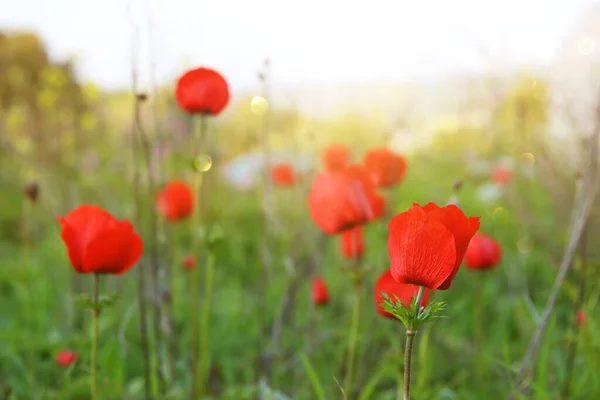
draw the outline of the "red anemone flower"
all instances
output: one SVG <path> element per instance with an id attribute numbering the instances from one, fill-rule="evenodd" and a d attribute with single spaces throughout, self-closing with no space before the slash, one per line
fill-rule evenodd
<path id="1" fill-rule="evenodd" d="M 491 175 L 493 181 L 498 184 L 503 185 L 507 185 L 513 177 L 513 173 L 512 170 L 501 164 L 497 164 L 492 168 Z"/>
<path id="2" fill-rule="evenodd" d="M 576 317 L 577 323 L 578 326 L 582 326 L 587 320 L 587 316 L 585 312 L 583 310 L 579 310 L 577 313 Z"/>
<path id="3" fill-rule="evenodd" d="M 337 171 L 341 170 L 347 166 L 350 161 L 351 153 L 349 149 L 345 145 L 335 144 L 331 145 L 324 150 L 322 154 L 324 166 L 327 171 Z"/>
<path id="4" fill-rule="evenodd" d="M 297 179 L 296 175 L 291 165 L 284 163 L 274 165 L 271 169 L 271 178 L 274 184 L 278 186 L 292 186 L 296 183 Z"/>
<path id="5" fill-rule="evenodd" d="M 409 306 L 412 298 L 418 294 L 419 286 L 397 282 L 392 276 L 390 270 L 386 270 L 377 280 L 375 284 L 375 303 L 378 313 L 387 318 L 395 318 L 393 315 L 384 310 L 381 304 L 384 300 L 381 292 L 386 293 L 392 301 L 396 301 L 395 296 L 405 305 Z M 422 306 L 427 306 L 429 292 L 426 288 L 421 305 Z"/>
<path id="6" fill-rule="evenodd" d="M 363 236 L 362 226 L 359 225 L 351 229 L 345 231 L 341 233 L 340 242 L 340 249 L 342 256 L 347 258 L 352 259 L 360 258 L 364 252 L 365 248 Z"/>
<path id="7" fill-rule="evenodd" d="M 118 220 L 100 207 L 88 205 L 83 205 L 68 213 L 64 218 L 57 216 L 62 229 L 61 236 L 66 246 L 69 258 L 74 269 L 79 273 L 122 274 L 131 268 L 141 256 L 143 251 L 143 243 L 140 237 L 135 231 L 131 223 L 126 220 L 122 221 Z"/>
<path id="8" fill-rule="evenodd" d="M 407 163 L 404 157 L 385 148 L 371 150 L 365 153 L 363 162 L 371 177 L 376 186 L 381 187 L 390 187 L 396 185 L 404 178 L 407 168 Z"/>
<path id="9" fill-rule="evenodd" d="M 227 82 L 223 76 L 217 72 L 211 69 L 201 67 L 185 72 L 179 79 L 176 86 L 175 97 L 177 102 L 181 109 L 191 114 L 199 114 L 216 116 L 223 110 L 228 103 L 230 95 Z"/>
<path id="10" fill-rule="evenodd" d="M 182 265 L 185 269 L 189 270 L 193 269 L 196 265 L 196 260 L 193 254 L 189 254 L 183 259 L 182 264 Z"/>
<path id="11" fill-rule="evenodd" d="M 309 209 L 312 219 L 321 230 L 330 235 L 337 234 L 380 217 L 383 213 L 385 204 L 382 196 L 377 193 L 374 185 L 367 176 L 363 166 L 353 165 L 341 171 L 329 172 L 324 172 L 317 176 L 312 185 L 308 200 Z"/>
<path id="12" fill-rule="evenodd" d="M 476 234 L 471 240 L 465 254 L 464 260 L 467 267 L 471 269 L 482 270 L 494 268 L 501 261 L 502 251 L 500 245 L 490 236 L 482 234 Z"/>
<path id="13" fill-rule="evenodd" d="M 170 221 L 176 221 L 187 218 L 192 214 L 194 206 L 194 197 L 191 189 L 187 183 L 180 181 L 171 182 L 157 195 L 156 200 L 157 207 L 161 215 L 166 219 Z"/>
<path id="14" fill-rule="evenodd" d="M 314 278 L 312 282 L 312 300 L 314 304 L 319 305 L 326 305 L 329 301 L 329 295 L 326 283 L 323 279 L 319 278 Z"/>
<path id="15" fill-rule="evenodd" d="M 448 290 L 462 262 L 465 253 L 471 239 L 480 227 L 479 217 L 466 217 L 458 207 L 450 205 L 441 208 L 434 203 L 430 203 L 422 207 L 415 203 L 411 209 L 395 216 L 389 224 L 388 250 L 391 258 L 391 272 L 395 280 L 399 282 L 420 285 L 432 290 Z"/>
<path id="16" fill-rule="evenodd" d="M 75 360 L 76 362 L 77 357 L 76 353 L 71 351 L 64 350 L 59 352 L 56 356 L 55 360 L 60 366 L 67 367 L 71 365 Z"/>

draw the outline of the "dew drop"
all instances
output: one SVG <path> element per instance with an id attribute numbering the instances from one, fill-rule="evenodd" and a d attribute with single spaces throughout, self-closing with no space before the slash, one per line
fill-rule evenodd
<path id="1" fill-rule="evenodd" d="M 521 159 L 523 163 L 524 164 L 528 166 L 533 166 L 535 163 L 535 156 L 531 153 L 528 152 L 526 153 L 521 154 Z"/>
<path id="2" fill-rule="evenodd" d="M 492 213 L 492 217 L 495 219 L 499 217 L 504 213 L 505 209 L 502 207 L 496 207 Z"/>
<path id="3" fill-rule="evenodd" d="M 197 156 L 194 161 L 194 166 L 197 170 L 201 172 L 205 172 L 210 170 L 212 166 L 212 160 L 209 155 L 204 154 L 200 154 L 202 155 Z"/>
<path id="4" fill-rule="evenodd" d="M 254 96 L 251 101 L 251 102 L 250 106 L 253 113 L 260 116 L 264 115 L 268 112 L 269 106 L 267 99 L 261 96 Z"/>

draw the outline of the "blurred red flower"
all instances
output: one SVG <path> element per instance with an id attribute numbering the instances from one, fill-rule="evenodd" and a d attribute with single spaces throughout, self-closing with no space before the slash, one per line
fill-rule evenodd
<path id="1" fill-rule="evenodd" d="M 459 268 L 470 241 L 480 227 L 479 217 L 466 217 L 460 209 L 453 205 L 449 205 L 441 208 L 434 203 L 430 203 L 422 207 L 415 203 L 411 209 L 394 217 L 388 227 L 389 231 L 388 248 L 391 260 L 391 272 L 395 280 L 399 282 L 424 286 L 431 290 L 445 290 L 449 288 Z"/>
<path id="2" fill-rule="evenodd" d="M 494 268 L 501 261 L 502 251 L 500 245 L 490 236 L 482 234 L 477 234 L 471 239 L 464 258 L 466 266 L 471 269 L 482 270 Z"/>
<path id="3" fill-rule="evenodd" d="M 180 108 L 191 114 L 199 114 L 216 116 L 223 110 L 228 103 L 230 95 L 227 82 L 223 76 L 217 72 L 211 69 L 201 67 L 187 71 L 179 79 L 176 86 L 175 95 L 176 100 Z"/>
<path id="4" fill-rule="evenodd" d="M 321 230 L 330 235 L 337 234 L 380 217 L 383 213 L 385 205 L 383 197 L 377 194 L 375 186 L 369 178 L 365 169 L 357 165 L 353 165 L 340 171 L 324 172 L 317 176 L 312 185 L 308 200 L 309 209 L 312 219 Z"/>
<path id="5" fill-rule="evenodd" d="M 70 366 L 75 360 L 76 362 L 77 357 L 76 353 L 71 351 L 64 350 L 62 351 L 61 351 L 57 354 L 55 359 L 57 363 L 61 366 L 66 367 Z"/>
<path id="6" fill-rule="evenodd" d="M 395 295 L 404 304 L 408 306 L 410 303 L 413 297 L 417 295 L 419 290 L 419 286 L 410 284 L 400 283 L 393 279 L 391 271 L 387 269 L 377 280 L 375 284 L 375 303 L 378 313 L 387 318 L 395 318 L 393 315 L 384 310 L 380 304 L 384 301 L 381 292 L 387 293 L 391 300 L 395 301 Z M 425 291 L 421 305 L 426 307 L 428 300 L 429 291 L 425 290 Z"/>
<path id="7" fill-rule="evenodd" d="M 350 149 L 343 145 L 339 144 L 333 144 L 324 149 L 322 154 L 325 170 L 330 171 L 337 171 L 341 170 L 347 166 L 350 161 L 351 154 Z"/>
<path id="8" fill-rule="evenodd" d="M 582 326 L 587 320 L 587 316 L 585 312 L 586 311 L 580 310 L 577 313 L 576 317 L 578 326 Z"/>
<path id="9" fill-rule="evenodd" d="M 140 237 L 135 231 L 131 223 L 127 220 L 121 221 L 116 219 L 109 213 L 97 206 L 83 205 L 68 213 L 64 218 L 57 216 L 62 229 L 61 236 L 66 246 L 69 258 L 74 269 L 79 273 L 122 274 L 131 268 L 141 256 L 143 251 L 143 243 Z"/>
<path id="10" fill-rule="evenodd" d="M 513 173 L 512 170 L 501 164 L 497 164 L 492 168 L 491 175 L 492 180 L 496 183 L 502 185 L 507 185 L 513 177 Z"/>
<path id="11" fill-rule="evenodd" d="M 349 258 L 351 259 L 360 258 L 364 252 L 365 248 L 363 236 L 362 226 L 359 225 L 351 229 L 342 232 L 340 236 L 340 251 L 343 257 Z"/>
<path id="12" fill-rule="evenodd" d="M 156 196 L 156 204 L 160 214 L 166 219 L 170 221 L 175 221 L 187 218 L 192 214 L 194 206 L 194 198 L 192 190 L 187 183 L 180 181 L 173 181 L 166 185 L 166 187 Z"/>
<path id="13" fill-rule="evenodd" d="M 369 173 L 371 178 L 377 187 L 390 187 L 396 185 L 404 178 L 407 168 L 407 162 L 403 156 L 395 153 L 385 148 L 372 149 L 364 154 L 363 163 Z"/>
<path id="14" fill-rule="evenodd" d="M 193 254 L 188 254 L 182 261 L 182 265 L 185 269 L 189 270 L 193 269 L 196 265 L 196 260 Z"/>
<path id="15" fill-rule="evenodd" d="M 326 305 L 329 301 L 329 295 L 328 291 L 327 286 L 324 280 L 320 278 L 314 278 L 312 282 L 312 301 L 317 305 Z"/>
<path id="16" fill-rule="evenodd" d="M 291 186 L 295 184 L 297 180 L 297 177 L 291 165 L 284 163 L 274 165 L 271 167 L 271 178 L 274 184 L 278 186 Z"/>

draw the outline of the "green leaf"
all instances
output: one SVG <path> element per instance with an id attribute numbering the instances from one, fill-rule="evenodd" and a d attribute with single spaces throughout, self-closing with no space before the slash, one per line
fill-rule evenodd
<path id="1" fill-rule="evenodd" d="M 418 296 L 414 296 L 411 301 L 410 306 L 405 305 L 396 295 L 392 300 L 387 293 L 381 292 L 382 297 L 384 301 L 380 303 L 384 310 L 393 315 L 403 323 L 408 330 L 418 330 L 421 325 L 434 319 L 447 318 L 444 316 L 439 314 L 445 310 L 446 303 L 442 301 L 432 301 L 425 307 L 420 307 L 419 311 L 416 302 Z"/>
<path id="2" fill-rule="evenodd" d="M 309 360 L 305 354 L 301 353 L 300 356 L 309 378 L 312 384 L 316 397 L 320 400 L 326 400 L 325 393 L 321 383 L 317 374 Z"/>

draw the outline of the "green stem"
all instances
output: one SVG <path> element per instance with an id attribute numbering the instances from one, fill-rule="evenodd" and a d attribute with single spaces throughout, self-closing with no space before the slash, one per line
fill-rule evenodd
<path id="1" fill-rule="evenodd" d="M 484 286 L 485 282 L 484 275 L 485 271 L 480 271 L 481 273 L 477 283 L 476 295 L 475 316 L 476 319 L 475 324 L 477 331 L 477 344 L 479 349 L 477 359 L 477 373 L 480 383 L 485 379 L 485 360 L 484 355 L 485 333 L 484 308 L 485 304 L 484 299 Z"/>
<path id="2" fill-rule="evenodd" d="M 406 334 L 407 336 L 405 351 L 404 360 L 404 376 L 403 395 L 402 400 L 410 400 L 410 390 L 411 368 L 412 353 L 413 345 L 413 341 L 417 331 L 407 330 Z M 400 396 L 398 396 L 398 400 L 401 400 Z"/>
<path id="3" fill-rule="evenodd" d="M 403 391 L 402 398 L 399 392 L 397 394 L 397 400 L 410 400 L 410 387 L 411 371 L 412 353 L 414 337 L 416 336 L 417 330 L 412 329 L 412 326 L 407 329 L 406 334 L 407 338 L 406 343 L 404 358 L 404 378 Z M 416 315 L 418 316 L 421 312 L 421 306 L 425 291 L 426 288 L 424 286 L 420 286 L 417 296 L 416 303 L 417 310 Z"/>
<path id="4" fill-rule="evenodd" d="M 195 400 L 199 399 L 199 383 L 198 358 L 199 304 L 199 295 L 200 273 L 199 268 L 196 266 L 193 270 L 190 282 L 191 310 L 191 339 L 190 347 L 191 355 L 190 359 L 191 387 L 191 400 Z M 198 231 L 202 223 L 205 200 L 205 188 L 206 184 L 200 171 L 194 171 L 193 186 L 193 191 L 196 195 L 195 210 L 192 222 L 192 230 L 193 234 L 192 245 L 192 254 L 197 255 L 200 243 L 199 242 Z M 197 120 L 197 125 L 198 137 L 193 146 L 194 152 L 194 157 L 198 157 L 198 151 L 205 145 L 206 125 L 205 116 L 201 115 Z"/>
<path id="5" fill-rule="evenodd" d="M 348 345 L 348 353 L 346 361 L 346 367 L 345 372 L 346 374 L 344 384 L 344 391 L 348 397 L 352 389 L 352 383 L 354 364 L 354 360 L 360 317 L 361 295 L 361 282 L 357 279 L 354 284 L 355 288 L 355 302 L 353 310 L 351 326 Z"/>
<path id="6" fill-rule="evenodd" d="M 25 326 L 28 326 L 30 331 L 33 332 L 37 329 L 34 324 L 33 311 L 36 307 L 33 303 L 35 297 L 30 295 L 36 291 L 32 288 L 33 280 L 29 277 L 33 276 L 30 270 L 30 249 L 31 245 L 30 224 L 32 207 L 30 199 L 25 198 L 23 204 L 22 227 L 22 244 L 23 268 L 27 270 L 28 276 L 27 281 L 30 287 L 26 289 L 25 298 L 23 302 Z M 27 348 L 28 375 L 29 383 L 34 394 L 36 382 L 35 375 L 36 366 L 34 349 L 29 341 L 28 343 L 25 335 L 23 336 L 24 344 L 24 348 Z"/>
<path id="7" fill-rule="evenodd" d="M 93 400 L 97 400 L 97 364 L 98 342 L 99 331 L 98 326 L 98 320 L 100 309 L 95 308 L 93 311 L 93 336 L 92 343 L 91 366 L 91 382 L 90 380 L 91 398 Z M 93 303 L 95 307 L 99 306 L 98 305 L 99 297 L 99 278 L 98 274 L 94 273 L 93 276 Z"/>
<path id="8" fill-rule="evenodd" d="M 211 301 L 214 277 L 215 254 L 209 251 L 205 284 L 205 296 L 203 306 L 203 315 L 201 328 L 200 345 L 200 361 L 198 371 L 199 369 L 200 376 L 199 380 L 200 386 L 199 394 L 202 395 L 204 385 L 208 386 L 207 382 L 209 358 L 208 340 L 209 338 L 208 332 L 211 309 Z"/>

